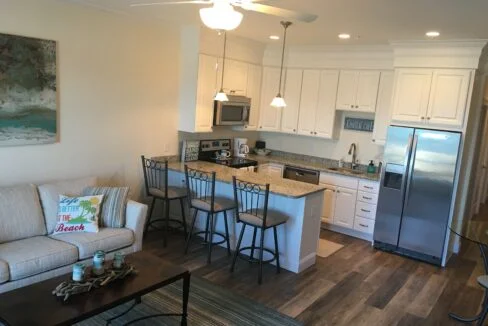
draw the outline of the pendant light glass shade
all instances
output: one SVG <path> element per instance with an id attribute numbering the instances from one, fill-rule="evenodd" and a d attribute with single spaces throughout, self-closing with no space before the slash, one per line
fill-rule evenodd
<path id="1" fill-rule="evenodd" d="M 279 108 L 283 108 L 286 107 L 286 103 L 284 99 L 281 95 L 281 89 L 283 70 L 284 62 L 285 48 L 286 40 L 286 36 L 287 28 L 293 23 L 285 21 L 281 21 L 281 24 L 284 28 L 284 34 L 283 41 L 282 54 L 281 63 L 280 74 L 278 92 L 277 96 L 274 98 L 270 104 L 273 107 Z"/>
<path id="2" fill-rule="evenodd" d="M 278 95 L 274 98 L 273 99 L 270 105 L 277 108 L 282 108 L 286 107 L 286 103 L 281 94 L 276 94 Z"/>
<path id="3" fill-rule="evenodd" d="M 222 102 L 225 102 L 229 100 L 226 94 L 223 90 L 224 89 L 220 89 L 220 91 L 215 95 L 214 100 Z"/>
<path id="4" fill-rule="evenodd" d="M 243 18 L 243 14 L 235 10 L 234 10 L 233 6 L 228 3 L 224 2 L 215 2 L 213 7 L 203 8 L 199 11 L 202 22 L 208 27 L 212 29 L 219 30 L 233 30 L 239 26 Z"/>

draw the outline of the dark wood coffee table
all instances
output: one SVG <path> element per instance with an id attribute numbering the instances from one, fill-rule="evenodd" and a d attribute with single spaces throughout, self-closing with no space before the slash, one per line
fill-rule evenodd
<path id="1" fill-rule="evenodd" d="M 132 275 L 123 280 L 119 280 L 87 293 L 71 296 L 66 303 L 52 294 L 52 290 L 63 281 L 71 278 L 71 273 L 1 294 L 0 295 L 0 321 L 10 326 L 55 325 L 71 325 L 96 315 L 127 302 L 134 300 L 134 305 L 118 316 L 107 321 L 108 323 L 126 313 L 141 301 L 142 296 L 183 278 L 182 314 L 162 314 L 147 316 L 129 322 L 130 324 L 145 319 L 163 316 L 182 316 L 181 325 L 187 325 L 187 308 L 191 273 L 186 269 L 166 262 L 154 255 L 144 252 L 139 252 L 126 256 L 127 261 L 134 265 L 138 271 L 138 275 Z"/>

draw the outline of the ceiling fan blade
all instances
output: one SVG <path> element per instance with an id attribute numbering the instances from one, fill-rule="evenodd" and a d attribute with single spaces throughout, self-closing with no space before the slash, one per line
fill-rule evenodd
<path id="1" fill-rule="evenodd" d="M 243 3 L 241 7 L 245 10 L 255 11 L 262 13 L 281 17 L 304 22 L 311 22 L 315 21 L 318 17 L 317 15 L 302 13 L 286 9 L 255 3 Z"/>
<path id="2" fill-rule="evenodd" d="M 163 5 L 167 5 L 186 4 L 209 4 L 213 3 L 213 0 L 189 0 L 187 1 L 174 1 L 162 2 L 142 3 L 138 3 L 130 4 L 130 7 L 139 7 L 148 6 Z"/>

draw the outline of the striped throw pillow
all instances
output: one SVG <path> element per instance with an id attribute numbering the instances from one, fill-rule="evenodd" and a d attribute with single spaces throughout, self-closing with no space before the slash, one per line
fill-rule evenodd
<path id="1" fill-rule="evenodd" d="M 104 195 L 100 215 L 101 227 L 121 228 L 125 226 L 125 213 L 129 190 L 129 187 L 89 187 L 84 189 L 83 193 L 85 196 L 90 195 Z"/>

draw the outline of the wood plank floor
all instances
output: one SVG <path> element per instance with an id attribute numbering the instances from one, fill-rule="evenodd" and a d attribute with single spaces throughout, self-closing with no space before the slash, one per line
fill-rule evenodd
<path id="1" fill-rule="evenodd" d="M 168 247 L 163 249 L 160 232 L 155 231 L 149 233 L 144 243 L 144 249 L 172 262 L 188 267 L 193 273 L 223 287 L 259 302 L 301 321 L 307 325 L 460 325 L 449 318 L 447 313 L 452 312 L 470 316 L 476 314 L 482 298 L 483 292 L 476 282 L 476 277 L 483 274 L 480 255 L 475 246 L 467 245 L 459 256 L 452 257 L 445 269 L 373 249 L 368 242 L 329 231 L 322 230 L 321 238 L 345 245 L 344 247 L 327 258 L 317 257 L 317 264 L 298 275 L 284 270 L 278 276 L 273 265 L 265 266 L 263 285 L 257 286 L 257 267 L 241 260 L 237 263 L 235 273 L 229 273 L 231 260 L 223 248 L 215 248 L 211 265 L 206 265 L 206 250 L 195 243 L 188 256 L 183 255 L 184 242 L 182 235 L 174 234 L 170 236 Z"/>

